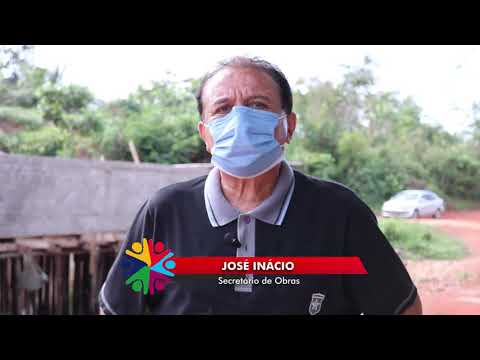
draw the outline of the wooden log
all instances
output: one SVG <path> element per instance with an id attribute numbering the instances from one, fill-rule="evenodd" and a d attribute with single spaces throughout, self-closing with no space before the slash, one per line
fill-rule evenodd
<path id="1" fill-rule="evenodd" d="M 90 290 L 89 311 L 94 312 L 96 307 L 95 305 L 97 300 L 98 274 L 98 270 L 99 250 L 98 245 L 102 240 L 102 234 L 98 233 L 95 236 L 95 241 L 91 241 L 89 250 L 90 250 L 89 268 L 90 282 Z"/>
<path id="2" fill-rule="evenodd" d="M 2 271 L 5 271 L 3 278 L 2 290 L 5 289 L 3 311 L 7 313 L 14 313 L 13 302 L 13 298 L 15 291 L 13 282 L 13 278 L 15 275 L 12 268 L 13 263 L 15 258 L 10 257 L 3 260 L 3 267 Z"/>
<path id="3" fill-rule="evenodd" d="M 0 257 L 1 259 L 2 255 L 5 255 L 5 257 L 11 255 L 15 255 L 18 250 L 18 245 L 14 243 L 0 243 Z"/>
<path id="4" fill-rule="evenodd" d="M 131 154 L 135 164 L 139 164 L 141 162 L 135 145 L 132 140 L 129 140 L 128 144 L 129 148 Z"/>
<path id="5" fill-rule="evenodd" d="M 44 258 L 44 270 L 47 274 L 49 280 L 47 284 L 45 284 L 45 293 L 44 310 L 47 314 L 51 314 L 50 307 L 50 283 L 52 282 L 53 274 L 51 274 L 50 267 L 50 257 L 47 253 Z"/>
<path id="6" fill-rule="evenodd" d="M 81 289 L 79 281 L 79 267 L 80 269 L 79 255 L 77 254 L 73 254 L 74 271 L 73 290 L 73 313 L 75 314 L 79 314 L 80 304 L 80 296 L 79 296 Z"/>
<path id="7" fill-rule="evenodd" d="M 84 291 L 83 293 L 83 297 L 82 302 L 84 306 L 84 314 L 88 314 L 92 313 L 90 298 L 91 288 L 90 264 L 90 259 L 91 257 L 89 253 L 85 253 L 83 256 L 84 260 L 84 265 L 82 271 L 83 283 L 82 281 Z"/>
<path id="8" fill-rule="evenodd" d="M 90 314 L 89 305 L 90 301 L 89 290 L 90 285 L 89 268 L 89 264 L 90 254 L 86 251 L 84 251 L 79 253 L 75 254 L 75 286 L 74 286 L 76 294 L 75 296 L 76 300 L 75 309 L 76 307 L 75 314 Z"/>
<path id="9" fill-rule="evenodd" d="M 16 314 L 24 314 L 25 306 L 24 292 L 16 286 L 17 305 Z M 22 258 L 18 258 L 16 262 L 15 263 L 15 268 L 14 270 L 15 274 L 19 274 L 23 271 L 22 264 Z"/>
<path id="10" fill-rule="evenodd" d="M 46 284 L 44 284 L 40 290 L 39 295 L 38 315 L 39 314 L 44 314 L 45 305 L 46 301 Z M 44 254 L 41 254 L 38 259 L 38 263 L 40 267 L 47 275 L 48 277 L 48 270 L 47 270 L 45 265 L 46 261 L 45 258 L 46 258 Z M 49 280 L 50 282 L 50 277 Z"/>
<path id="11" fill-rule="evenodd" d="M 63 279 L 64 283 L 63 292 L 63 314 L 68 315 L 69 313 L 69 292 L 70 285 L 69 276 L 69 254 L 64 252 L 63 257 Z"/>
<path id="12" fill-rule="evenodd" d="M 54 292 L 55 286 L 55 280 L 54 282 L 55 276 L 55 265 L 54 258 L 53 256 L 49 256 L 49 272 L 51 279 L 49 282 L 49 312 L 50 314 L 54 314 L 55 310 L 54 296 L 55 296 Z"/>
<path id="13" fill-rule="evenodd" d="M 6 267 L 7 265 L 7 259 L 0 259 L 0 289 L 2 290 L 0 293 L 0 314 L 6 314 L 7 312 L 8 295 Z"/>
<path id="14" fill-rule="evenodd" d="M 55 286 L 55 297 L 54 301 L 55 305 L 55 312 L 53 312 L 57 315 L 61 315 L 62 313 L 62 288 L 63 286 L 62 281 L 63 283 L 62 274 L 62 260 L 61 256 L 57 253 L 54 255 L 55 267 L 55 280 L 54 278 Z"/>
<path id="15" fill-rule="evenodd" d="M 74 313 L 73 309 L 74 295 L 74 271 L 75 267 L 74 262 L 74 256 L 73 252 L 69 252 L 68 257 L 68 313 L 71 315 L 75 314 Z"/>
<path id="16" fill-rule="evenodd" d="M 17 289 L 17 281 L 15 275 L 16 262 L 19 261 L 19 257 L 13 257 L 12 256 L 10 265 L 11 267 L 11 275 L 12 273 L 11 279 L 12 283 L 11 287 L 12 293 L 11 292 L 12 300 L 12 305 L 11 310 L 12 314 L 18 314 L 19 312 L 18 304 Z"/>
<path id="17" fill-rule="evenodd" d="M 18 251 L 21 252 L 31 250 L 42 250 L 46 251 L 50 249 L 50 242 L 42 238 L 43 239 L 21 238 L 15 240 L 18 247 Z"/>
<path id="18" fill-rule="evenodd" d="M 26 238 L 17 238 L 14 243 L 0 243 L 0 313 L 29 314 L 87 314 L 98 313 L 98 293 L 115 259 L 118 249 L 125 237 L 124 231 L 116 233 L 93 233 L 80 236 L 65 236 Z M 36 291 L 27 291 L 17 288 L 16 275 L 24 270 L 23 257 L 24 252 L 30 254 L 36 263 L 48 276 L 48 282 Z"/>

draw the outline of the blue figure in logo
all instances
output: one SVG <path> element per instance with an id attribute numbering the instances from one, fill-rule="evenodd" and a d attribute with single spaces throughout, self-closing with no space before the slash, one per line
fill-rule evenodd
<path id="1" fill-rule="evenodd" d="M 165 275 L 170 277 L 174 277 L 174 273 L 168 270 L 172 270 L 175 268 L 176 264 L 174 260 L 167 260 L 174 256 L 174 252 L 170 252 L 166 255 L 152 267 L 151 266 L 151 270 Z"/>

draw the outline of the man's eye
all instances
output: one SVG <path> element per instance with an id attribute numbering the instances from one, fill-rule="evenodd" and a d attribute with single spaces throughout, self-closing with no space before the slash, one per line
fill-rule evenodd
<path id="1" fill-rule="evenodd" d="M 229 112 L 230 110 L 230 106 L 226 105 L 225 105 L 223 106 L 222 106 L 216 109 L 214 113 L 217 115 L 218 114 L 225 114 Z"/>
<path id="2" fill-rule="evenodd" d="M 267 109 L 267 106 L 265 104 L 256 102 L 250 105 L 250 107 L 258 109 Z"/>

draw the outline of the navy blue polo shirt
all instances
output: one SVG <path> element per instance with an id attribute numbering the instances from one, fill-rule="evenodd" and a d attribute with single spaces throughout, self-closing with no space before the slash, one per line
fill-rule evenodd
<path id="1" fill-rule="evenodd" d="M 255 208 L 247 212 L 242 212 L 232 206 L 229 201 L 225 198 L 220 183 L 220 171 L 216 166 L 211 170 L 206 179 L 204 193 L 205 201 L 205 205 L 211 225 L 215 227 L 225 225 L 235 220 L 237 221 L 237 230 L 235 236 L 238 240 L 240 244 L 236 252 L 236 257 L 251 257 L 255 256 L 256 224 L 259 220 L 266 223 L 274 225 L 281 226 L 286 212 L 288 208 L 295 185 L 293 170 L 286 161 L 282 161 L 280 165 L 279 174 L 278 178 L 271 194 Z M 235 291 L 248 292 L 252 292 L 253 288 L 250 282 L 245 284 L 235 284 Z M 253 275 L 247 274 L 246 279 L 254 279 Z"/>
<path id="2" fill-rule="evenodd" d="M 288 207 L 284 208 L 281 223 L 268 221 L 268 217 L 256 216 L 254 231 L 254 256 L 359 256 L 369 275 L 294 275 L 282 276 L 280 281 L 269 285 L 253 284 L 249 291 L 239 291 L 235 285 L 220 284 L 219 276 L 177 275 L 163 290 L 152 295 L 135 292 L 126 285 L 121 263 L 125 250 L 144 238 L 163 243 L 179 257 L 202 256 L 238 256 L 237 249 L 224 236 L 228 233 L 237 233 L 239 216 L 214 224 L 205 196 L 207 176 L 171 185 L 160 190 L 141 206 L 99 295 L 100 305 L 106 314 L 295 314 L 309 315 L 336 314 L 398 314 L 412 304 L 416 297 L 417 290 L 402 262 L 379 228 L 374 214 L 356 194 L 341 184 L 323 180 L 292 170 L 294 186 L 286 186 L 283 193 L 290 193 Z"/>

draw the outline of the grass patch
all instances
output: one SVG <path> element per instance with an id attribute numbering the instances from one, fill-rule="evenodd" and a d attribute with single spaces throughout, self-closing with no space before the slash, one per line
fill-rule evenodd
<path id="1" fill-rule="evenodd" d="M 464 199 L 448 197 L 446 200 L 447 208 L 447 210 L 467 210 L 480 209 L 480 200 L 466 199 Z"/>
<path id="2" fill-rule="evenodd" d="M 379 225 L 382 231 L 393 247 L 405 253 L 408 258 L 416 260 L 423 259 L 450 260 L 462 258 L 468 254 L 468 250 L 461 241 L 439 230 L 427 225 L 411 223 L 401 219 L 379 219 Z"/>

